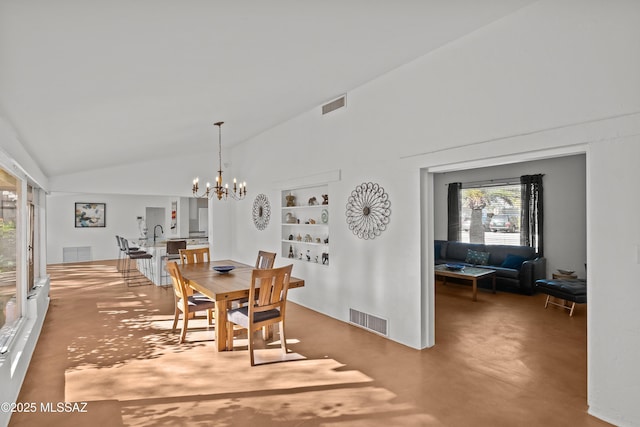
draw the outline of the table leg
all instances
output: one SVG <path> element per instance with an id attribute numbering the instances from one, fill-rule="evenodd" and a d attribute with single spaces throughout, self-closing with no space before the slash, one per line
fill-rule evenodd
<path id="1" fill-rule="evenodd" d="M 496 275 L 495 272 L 492 276 L 492 286 L 493 292 L 495 295 L 496 291 Z"/>
<path id="2" fill-rule="evenodd" d="M 223 351 L 227 350 L 227 330 L 226 326 L 227 322 L 226 320 L 228 305 L 229 305 L 228 301 L 225 300 L 221 301 L 217 301 L 215 307 L 216 315 L 215 336 L 216 334 L 217 351 Z"/>
<path id="3" fill-rule="evenodd" d="M 477 301 L 477 278 L 474 277 L 472 280 L 473 294 L 472 299 L 473 301 Z"/>

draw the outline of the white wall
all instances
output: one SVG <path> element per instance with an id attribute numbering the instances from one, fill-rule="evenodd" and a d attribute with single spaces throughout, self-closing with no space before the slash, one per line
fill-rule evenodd
<path id="1" fill-rule="evenodd" d="M 625 426 L 640 425 L 640 370 L 637 356 L 640 351 L 640 312 L 637 308 L 637 303 L 640 299 L 640 226 L 635 219 L 640 211 L 640 199 L 634 196 L 634 188 L 640 181 L 640 170 L 637 163 L 640 158 L 640 137 L 636 136 L 591 145 L 591 154 L 593 160 L 588 166 L 590 188 L 588 210 L 589 267 L 588 356 L 588 385 L 590 412 L 615 424 Z"/>
<path id="2" fill-rule="evenodd" d="M 447 240 L 447 184 L 453 182 L 470 182 L 504 178 L 515 178 L 527 174 L 543 174 L 544 200 L 544 253 L 547 260 L 548 277 L 559 268 L 575 270 L 579 277 L 586 277 L 585 265 L 586 261 L 586 164 L 584 155 L 578 155 L 483 168 L 443 173 L 434 175 L 435 223 L 435 238 Z"/>
<path id="3" fill-rule="evenodd" d="M 435 236 L 422 219 L 423 203 L 434 196 L 421 193 L 421 171 L 442 172 L 451 164 L 466 163 L 465 168 L 505 164 L 587 152 L 587 254 L 589 289 L 589 411 L 619 425 L 640 425 L 640 408 L 634 403 L 640 394 L 640 368 L 634 359 L 640 350 L 640 314 L 633 305 L 638 299 L 637 277 L 640 236 L 637 221 L 629 221 L 639 210 L 639 199 L 626 197 L 631 187 L 624 183 L 639 182 L 640 140 L 640 94 L 639 3 L 631 1 L 577 0 L 546 0 L 534 4 L 348 93 L 347 108 L 322 117 L 318 108 L 305 113 L 238 146 L 231 153 L 235 168 L 248 183 L 251 196 L 264 192 L 276 206 L 280 181 L 340 169 L 341 180 L 330 184 L 331 266 L 296 266 L 293 273 L 305 278 L 307 286 L 290 293 L 291 299 L 345 321 L 349 306 L 389 319 L 390 339 L 419 349 L 429 343 L 432 297 L 427 264 L 429 241 Z M 390 195 L 392 215 L 387 230 L 375 240 L 361 241 L 350 233 L 343 218 L 346 199 L 356 185 L 368 181 L 380 183 Z M 241 261 L 252 261 L 259 248 L 278 247 L 280 228 L 274 222 L 264 231 L 256 230 L 251 221 L 251 197 L 209 214 L 222 220 L 227 247 L 221 249 Z M 156 168 L 160 162 L 145 166 L 145 182 L 132 185 L 153 187 L 158 182 L 172 189 L 190 182 L 182 170 Z M 108 172 L 99 178 L 56 180 L 51 183 L 67 190 L 76 182 L 110 191 L 115 185 L 103 181 Z M 132 173 L 141 169 L 123 167 L 118 174 Z M 130 191 L 128 182 L 121 182 L 124 194 Z M 275 206 L 272 218 L 278 218 L 280 212 Z"/>
<path id="4" fill-rule="evenodd" d="M 586 237 L 592 253 L 588 256 L 590 288 L 607 282 L 607 292 L 624 300 L 623 310 L 613 304 L 589 304 L 589 322 L 604 326 L 590 329 L 603 335 L 589 338 L 589 372 L 599 371 L 590 380 L 589 404 L 596 415 L 622 425 L 640 424 L 640 413 L 630 399 L 637 398 L 640 370 L 630 359 L 615 357 L 619 342 L 626 341 L 621 348 L 628 355 L 637 354 L 640 344 L 637 326 L 640 320 L 624 293 L 635 294 L 638 237 L 636 224 L 621 233 L 598 233 L 590 239 L 591 230 L 606 230 L 611 217 L 593 214 L 593 209 L 608 210 L 612 204 L 594 206 L 598 197 L 620 181 L 619 157 L 627 164 L 640 158 L 640 148 L 630 141 L 621 155 L 604 148 L 618 137 L 637 133 L 640 108 L 640 57 L 633 41 L 640 39 L 640 30 L 634 21 L 640 11 L 639 3 L 592 1 L 542 1 L 463 39 L 348 93 L 348 108 L 322 118 L 318 110 L 309 111 L 255 138 L 233 151 L 249 181 L 264 183 L 254 189 L 277 201 L 276 182 L 289 177 L 302 177 L 327 170 L 341 169 L 342 181 L 330 185 L 331 267 L 303 271 L 308 286 L 290 294 L 293 300 L 346 321 L 348 307 L 354 307 L 389 319 L 390 338 L 413 347 L 424 346 L 423 331 L 431 325 L 420 323 L 423 297 L 421 274 L 427 254 L 421 254 L 420 169 L 483 159 L 484 166 L 553 157 L 556 147 L 566 147 L 556 155 L 576 154 L 594 148 L 587 179 L 592 168 L 599 168 L 597 188 L 588 188 L 590 225 Z M 344 203 L 354 186 L 364 181 L 377 181 L 390 193 L 392 214 L 388 230 L 373 241 L 360 241 L 350 234 L 344 222 Z M 275 241 L 279 234 L 276 226 L 260 234 L 250 228 L 250 212 L 237 206 L 233 257 L 257 250 L 256 240 Z M 620 253 L 636 256 L 629 271 L 619 268 Z M 638 201 L 628 200 L 621 217 L 631 218 L 638 209 Z M 638 182 L 638 168 L 628 164 L 627 180 Z M 557 252 L 558 238 L 546 243 L 551 255 Z M 583 264 L 584 253 L 571 262 Z M 593 256 L 608 249 L 607 257 Z M 593 343 L 606 344 L 596 351 Z M 615 159 L 601 164 L 601 157 Z"/>
<path id="5" fill-rule="evenodd" d="M 99 260 L 117 259 L 118 255 L 117 244 L 114 236 L 119 235 L 130 240 L 140 237 L 137 220 L 138 216 L 145 217 L 146 207 L 165 208 L 164 228 L 166 237 L 188 237 L 188 222 L 186 230 L 179 230 L 176 236 L 170 234 L 169 228 L 171 212 L 171 201 L 178 201 L 178 197 L 144 196 L 139 196 L 104 194 L 63 194 L 53 193 L 47 197 L 47 222 L 48 234 L 47 245 L 48 263 L 53 264 L 63 262 L 63 248 L 88 246 L 92 248 L 92 260 Z M 106 228 L 75 228 L 74 207 L 76 202 L 89 202 L 106 203 Z M 153 238 L 153 231 L 152 226 L 148 231 L 148 236 Z M 182 224 L 178 218 L 178 227 Z"/>

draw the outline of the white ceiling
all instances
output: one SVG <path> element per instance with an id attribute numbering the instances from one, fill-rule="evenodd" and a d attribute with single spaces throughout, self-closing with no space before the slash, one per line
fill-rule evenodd
<path id="1" fill-rule="evenodd" d="M 535 0 L 320 0 L 243 0 L 227 1 L 205 0 L 0 0 L 0 114 L 11 123 L 23 144 L 48 177 L 167 156 L 178 148 L 183 151 L 214 149 L 218 134 L 212 123 L 225 120 L 222 143 L 226 146 L 244 141 L 303 112 L 312 109 L 383 74 L 513 12 Z"/>

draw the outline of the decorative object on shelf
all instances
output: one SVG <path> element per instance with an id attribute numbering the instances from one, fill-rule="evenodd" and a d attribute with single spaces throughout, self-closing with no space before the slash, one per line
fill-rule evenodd
<path id="1" fill-rule="evenodd" d="M 312 224 L 316 224 L 316 221 L 313 219 L 309 219 L 308 223 L 314 225 Z"/>
<path id="2" fill-rule="evenodd" d="M 295 205 L 295 196 L 294 196 L 290 193 L 289 195 L 285 196 L 285 197 L 287 201 L 286 206 L 289 207 L 294 207 Z"/>
<path id="3" fill-rule="evenodd" d="M 321 220 L 324 224 L 328 223 L 328 211 L 327 209 L 323 209 L 321 213 Z"/>
<path id="4" fill-rule="evenodd" d="M 292 245 L 290 245 L 289 251 L 288 258 L 294 258 L 294 255 Z"/>
<path id="5" fill-rule="evenodd" d="M 310 234 L 306 234 L 304 238 L 304 242 L 308 243 L 312 242 L 313 239 L 312 238 Z"/>
<path id="6" fill-rule="evenodd" d="M 253 220 L 255 225 L 258 230 L 264 230 L 267 226 L 269 222 L 270 218 L 270 203 L 266 195 L 262 194 L 258 194 L 254 200 L 253 209 Z"/>
<path id="7" fill-rule="evenodd" d="M 290 234 L 288 240 L 294 240 L 294 238 L 293 234 Z"/>
<path id="8" fill-rule="evenodd" d="M 106 227 L 106 203 L 75 203 L 75 228 L 96 227 Z"/>
<path id="9" fill-rule="evenodd" d="M 312 196 L 308 201 L 308 205 L 310 206 L 314 206 L 318 204 L 317 200 L 315 196 Z"/>
<path id="10" fill-rule="evenodd" d="M 311 261 L 310 250 L 307 250 L 307 254 L 306 255 L 307 261 Z"/>
<path id="11" fill-rule="evenodd" d="M 322 264 L 328 264 L 329 260 L 329 254 L 327 253 L 322 253 Z"/>
<path id="12" fill-rule="evenodd" d="M 349 229 L 358 237 L 364 239 L 373 239 L 384 231 L 389 222 L 390 210 L 390 202 L 384 188 L 374 183 L 363 183 L 355 188 L 348 199 L 346 206 L 346 219 Z"/>
<path id="13" fill-rule="evenodd" d="M 302 237 L 299 233 L 296 238 L 297 241 L 302 241 Z"/>
<path id="14" fill-rule="evenodd" d="M 323 199 L 322 205 L 328 205 L 328 194 L 324 194 L 322 195 Z"/>
<path id="15" fill-rule="evenodd" d="M 321 238 L 317 237 L 319 238 L 316 238 L 316 243 L 320 244 L 322 242 Z"/>
<path id="16" fill-rule="evenodd" d="M 315 256 L 315 263 L 318 263 L 318 256 Z"/>
<path id="17" fill-rule="evenodd" d="M 285 217 L 285 222 L 291 224 L 293 224 L 297 222 L 297 218 L 291 213 L 287 213 Z"/>
<path id="18" fill-rule="evenodd" d="M 246 195 L 246 181 L 239 184 L 236 183 L 236 179 L 233 180 L 233 191 L 229 194 L 228 184 L 223 184 L 222 175 L 221 144 L 221 126 L 224 122 L 220 121 L 213 124 L 218 127 L 219 139 L 219 167 L 215 187 L 211 188 L 210 184 L 207 181 L 205 193 L 200 195 L 198 194 L 199 186 L 199 179 L 197 176 L 193 181 L 192 192 L 194 197 L 200 198 L 217 196 L 218 200 L 227 199 L 229 195 L 236 200 L 242 200 Z"/>
<path id="19" fill-rule="evenodd" d="M 324 239 L 324 243 L 327 244 L 329 243 L 329 238 L 328 237 Z"/>

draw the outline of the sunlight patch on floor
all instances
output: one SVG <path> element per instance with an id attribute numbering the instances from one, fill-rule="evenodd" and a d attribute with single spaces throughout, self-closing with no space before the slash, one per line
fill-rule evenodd
<path id="1" fill-rule="evenodd" d="M 303 360 L 250 367 L 248 351 L 238 351 L 217 353 L 214 348 L 214 342 L 192 344 L 184 349 L 190 353 L 186 359 L 183 352 L 173 352 L 168 349 L 141 360 L 129 360 L 121 365 L 109 367 L 93 367 L 87 366 L 65 371 L 65 397 L 67 401 L 124 400 L 156 398 L 160 399 L 181 397 L 196 394 L 217 396 L 232 393 L 250 393 L 258 391 L 271 390 L 302 389 L 319 386 L 341 386 L 345 384 L 357 384 L 370 382 L 371 378 L 358 371 L 339 370 L 344 366 L 331 359 L 315 360 Z"/>
<path id="2" fill-rule="evenodd" d="M 156 425 L 170 421 L 175 425 L 252 425 L 259 426 L 284 425 L 295 425 L 313 420 L 313 425 L 330 425 L 334 423 L 342 425 L 356 425 L 365 419 L 368 426 L 377 413 L 388 421 L 379 425 L 401 425 L 388 423 L 389 417 L 416 416 L 404 414 L 413 413 L 414 407 L 406 403 L 394 403 L 395 395 L 386 389 L 370 386 L 336 384 L 332 386 L 316 388 L 312 387 L 294 392 L 283 390 L 284 392 L 264 394 L 259 392 L 219 397 L 215 395 L 199 396 L 194 394 L 183 399 L 158 399 L 157 404 L 151 399 L 146 399 L 139 405 L 134 402 L 123 402 L 122 418 L 125 425 L 132 426 L 141 426 Z"/>

